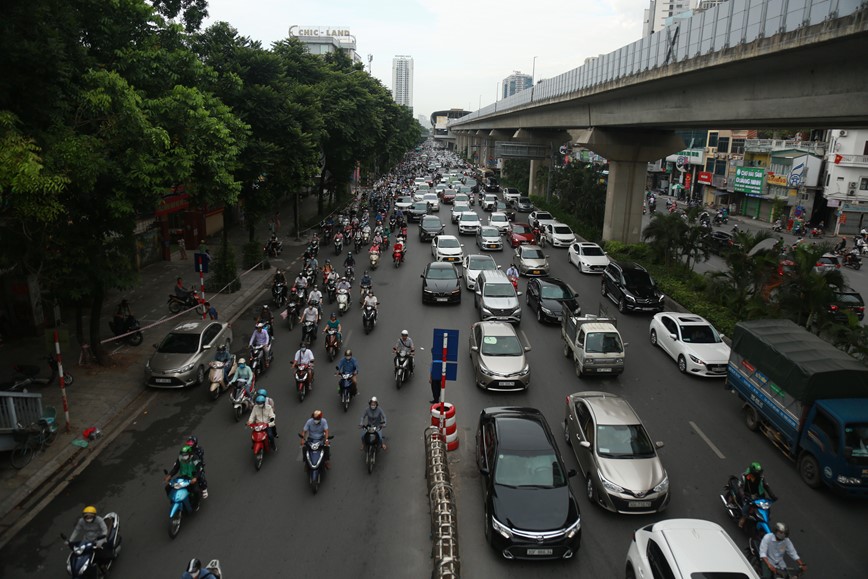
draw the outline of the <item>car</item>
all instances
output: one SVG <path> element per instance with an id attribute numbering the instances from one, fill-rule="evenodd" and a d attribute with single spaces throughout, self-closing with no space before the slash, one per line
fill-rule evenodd
<path id="1" fill-rule="evenodd" d="M 502 195 L 504 200 L 509 204 L 514 204 L 522 195 L 517 188 L 507 187 L 502 189 Z"/>
<path id="2" fill-rule="evenodd" d="M 542 231 L 548 243 L 555 247 L 568 247 L 576 241 L 576 237 L 572 230 L 567 225 L 557 222 L 543 224 Z"/>
<path id="3" fill-rule="evenodd" d="M 833 302 L 829 306 L 829 310 L 835 320 L 840 321 L 848 321 L 848 314 L 852 314 L 861 322 L 864 318 L 864 302 L 860 293 L 850 287 L 842 287 L 841 289 L 833 288 L 834 298 Z"/>
<path id="4" fill-rule="evenodd" d="M 506 559 L 568 559 L 578 552 L 581 542 L 581 518 L 578 501 L 570 488 L 568 479 L 577 473 L 565 469 L 557 444 L 543 415 L 538 409 L 526 407 L 490 407 L 481 410 L 476 435 L 476 459 L 483 486 L 484 533 L 486 541 Z"/>
<path id="5" fill-rule="evenodd" d="M 518 297 L 523 294 L 519 292 L 504 272 L 498 269 L 494 271 L 481 271 L 477 276 L 475 287 L 474 305 L 479 312 L 480 321 L 493 320 L 520 324 L 522 315 L 521 306 Z"/>
<path id="6" fill-rule="evenodd" d="M 625 313 L 629 311 L 652 311 L 659 312 L 663 310 L 665 297 L 644 267 L 633 262 L 618 262 L 611 260 L 603 273 L 601 285 L 601 294 L 607 297 L 617 304 L 620 312 Z"/>
<path id="7" fill-rule="evenodd" d="M 669 579 L 724 578 L 731 579 L 759 579 L 759 576 L 745 557 L 742 550 L 718 523 L 696 519 L 668 519 L 647 525 L 636 530 L 633 534 L 626 560 L 626 577 L 631 578 L 649 578 L 665 577 Z"/>
<path id="8" fill-rule="evenodd" d="M 444 190 L 440 195 L 442 203 L 447 204 L 453 204 L 457 191 L 451 187 Z"/>
<path id="9" fill-rule="evenodd" d="M 420 221 L 419 234 L 420 241 L 426 241 L 434 238 L 434 237 L 443 233 L 446 228 L 438 216 L 432 215 L 424 215 Z"/>
<path id="10" fill-rule="evenodd" d="M 509 243 L 512 248 L 516 248 L 522 244 L 533 244 L 535 241 L 532 229 L 527 223 L 515 222 L 510 224 L 507 233 Z"/>
<path id="11" fill-rule="evenodd" d="M 518 270 L 520 275 L 528 276 L 546 276 L 549 272 L 549 263 L 547 257 L 538 245 L 521 245 L 514 250 L 513 263 Z"/>
<path id="12" fill-rule="evenodd" d="M 500 189 L 497 179 L 493 177 L 489 177 L 484 179 L 484 187 L 485 191 L 491 193 L 497 193 Z"/>
<path id="13" fill-rule="evenodd" d="M 496 228 L 499 233 L 503 234 L 507 232 L 509 228 L 509 222 L 507 217 L 505 213 L 499 212 L 492 212 L 489 217 L 488 222 L 489 225 Z"/>
<path id="14" fill-rule="evenodd" d="M 232 329 L 228 323 L 207 320 L 185 322 L 174 327 L 155 347 L 155 352 L 145 365 L 146 381 L 149 386 L 161 388 L 179 388 L 201 384 L 205 381 L 209 364 L 213 359 L 218 346 L 225 345 L 228 349 L 231 345 L 233 337 Z"/>
<path id="15" fill-rule="evenodd" d="M 694 314 L 674 312 L 661 312 L 654 315 L 650 324 L 649 333 L 651 344 L 659 347 L 677 362 L 679 370 L 683 373 L 700 376 L 726 378 L 731 348 L 723 340 L 723 336 L 705 319 Z"/>
<path id="16" fill-rule="evenodd" d="M 479 249 L 487 251 L 501 251 L 503 248 L 503 242 L 500 233 L 495 227 L 487 226 L 481 226 L 476 235 L 476 243 Z"/>
<path id="17" fill-rule="evenodd" d="M 459 220 L 460 214 L 464 212 L 470 212 L 472 211 L 469 206 L 466 202 L 460 202 L 456 201 L 452 208 L 451 213 L 451 219 L 452 223 L 457 224 Z"/>
<path id="18" fill-rule="evenodd" d="M 514 391 L 525 390 L 529 387 L 531 375 L 529 363 L 525 353 L 530 350 L 530 346 L 523 345 L 512 325 L 501 321 L 482 321 L 472 324 L 469 340 L 471 363 L 474 369 L 476 385 L 486 390 Z"/>
<path id="19" fill-rule="evenodd" d="M 434 192 L 439 195 L 440 194 L 445 190 L 447 189 L 449 185 L 446 181 L 441 181 L 434 186 Z"/>
<path id="20" fill-rule="evenodd" d="M 565 282 L 557 278 L 549 277 L 529 279 L 526 290 L 526 302 L 529 308 L 537 312 L 537 320 L 542 323 L 549 322 L 560 324 L 565 314 L 580 316 L 581 309 L 578 299 L 578 294 Z"/>
<path id="21" fill-rule="evenodd" d="M 556 219 L 552 215 L 551 213 L 545 211 L 535 210 L 530 213 L 529 218 L 529 222 L 532 227 L 537 227 L 542 228 L 542 226 L 548 223 L 555 223 Z"/>
<path id="22" fill-rule="evenodd" d="M 440 208 L 440 200 L 436 193 L 425 193 L 422 199 L 428 203 L 431 211 L 435 212 L 439 212 Z"/>
<path id="23" fill-rule="evenodd" d="M 492 194 L 485 194 L 482 199 L 481 204 L 483 211 L 492 211 L 495 209 L 498 199 L 496 195 Z"/>
<path id="24" fill-rule="evenodd" d="M 568 256 L 570 262 L 578 268 L 581 273 L 603 273 L 610 260 L 605 252 L 599 245 L 589 242 L 577 242 L 570 245 Z"/>
<path id="25" fill-rule="evenodd" d="M 457 193 L 453 200 L 453 204 L 457 204 L 461 203 L 469 206 L 471 204 L 471 200 L 469 195 L 465 193 Z"/>
<path id="26" fill-rule="evenodd" d="M 473 234 L 477 233 L 481 225 L 479 218 L 474 211 L 468 211 L 461 214 L 458 221 L 458 228 L 459 234 Z"/>
<path id="27" fill-rule="evenodd" d="M 462 264 L 463 274 L 466 288 L 471 291 L 475 289 L 477 278 L 480 272 L 485 271 L 491 271 L 500 269 L 500 267 L 490 255 L 475 254 L 465 255 Z"/>
<path id="28" fill-rule="evenodd" d="M 431 242 L 431 251 L 436 261 L 459 262 L 463 259 L 463 245 L 454 235 L 436 235 Z"/>
<path id="29" fill-rule="evenodd" d="M 572 448 L 579 466 L 579 471 L 585 478 L 587 496 L 590 502 L 617 513 L 638 514 L 656 513 L 667 508 L 670 500 L 668 475 L 656 450 L 663 447 L 663 442 L 652 442 L 636 412 L 624 398 L 608 392 L 582 391 L 567 396 L 563 426 L 566 443 Z"/>
<path id="30" fill-rule="evenodd" d="M 534 207 L 529 197 L 523 196 L 518 198 L 514 205 L 515 210 L 520 213 L 529 213 L 534 211 Z"/>
<path id="31" fill-rule="evenodd" d="M 413 201 L 415 203 L 419 202 L 424 200 L 424 197 L 430 190 L 427 185 L 422 185 L 415 190 L 412 195 Z"/>
<path id="32" fill-rule="evenodd" d="M 724 231 L 714 230 L 708 234 L 705 238 L 707 244 L 710 252 L 721 255 L 734 247 L 735 243 L 735 239 L 733 235 Z"/>
<path id="33" fill-rule="evenodd" d="M 823 273 L 841 268 L 841 261 L 840 256 L 832 253 L 826 253 L 819 257 L 813 269 L 818 273 Z"/>
<path id="34" fill-rule="evenodd" d="M 422 303 L 461 303 L 460 275 L 453 263 L 436 261 L 428 264 L 420 276 L 423 280 L 422 285 Z"/>
<path id="35" fill-rule="evenodd" d="M 417 222 L 421 221 L 422 216 L 429 214 L 430 210 L 429 202 L 421 201 L 414 202 L 405 213 L 409 222 Z"/>
<path id="36" fill-rule="evenodd" d="M 413 205 L 414 201 L 411 196 L 404 196 L 397 198 L 394 205 L 396 210 L 400 209 L 401 210 L 406 212 Z"/>
<path id="37" fill-rule="evenodd" d="M 515 210 L 511 208 L 508 204 L 500 200 L 497 200 L 495 207 L 493 211 L 502 213 L 506 215 L 508 221 L 514 221 L 515 215 Z"/>

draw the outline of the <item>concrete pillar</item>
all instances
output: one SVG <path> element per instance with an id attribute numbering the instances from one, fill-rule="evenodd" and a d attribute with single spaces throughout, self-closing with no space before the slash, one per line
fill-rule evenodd
<path id="1" fill-rule="evenodd" d="M 547 172 L 550 163 L 549 159 L 530 159 L 529 181 L 527 189 L 529 195 L 545 197 L 546 193 L 546 180 L 544 179 L 538 181 L 536 177 L 539 170 L 543 169 Z"/>

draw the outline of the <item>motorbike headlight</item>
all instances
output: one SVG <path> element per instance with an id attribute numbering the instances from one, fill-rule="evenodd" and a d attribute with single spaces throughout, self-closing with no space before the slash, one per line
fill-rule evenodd
<path id="1" fill-rule="evenodd" d="M 654 493 L 664 493 L 668 491 L 669 487 L 669 481 L 667 475 L 661 482 L 652 489 Z"/>
<path id="2" fill-rule="evenodd" d="M 605 489 L 609 491 L 615 493 L 624 493 L 624 488 L 608 480 L 600 474 L 598 473 L 601 482 Z"/>
<path id="3" fill-rule="evenodd" d="M 495 531 L 502 535 L 506 539 L 512 539 L 512 533 L 510 529 L 492 517 L 491 519 L 492 527 Z"/>

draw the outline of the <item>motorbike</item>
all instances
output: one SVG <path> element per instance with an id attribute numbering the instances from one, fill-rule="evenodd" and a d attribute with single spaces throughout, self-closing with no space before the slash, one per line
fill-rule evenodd
<path id="1" fill-rule="evenodd" d="M 319 239 L 313 238 L 309 243 L 305 251 L 313 257 L 317 257 L 320 244 Z"/>
<path id="2" fill-rule="evenodd" d="M 217 400 L 221 394 L 227 390 L 229 381 L 236 369 L 236 359 L 233 355 L 229 362 L 225 362 L 214 360 L 209 363 L 209 381 L 210 385 L 209 392 L 212 400 Z"/>
<path id="3" fill-rule="evenodd" d="M 243 383 L 240 381 L 235 383 L 233 391 L 230 396 L 230 400 L 232 404 L 233 415 L 237 423 L 243 415 L 250 412 L 253 406 L 253 401 L 248 391 L 253 389 L 253 384 L 247 389 L 246 381 Z"/>
<path id="4" fill-rule="evenodd" d="M 170 538 L 174 539 L 180 531 L 182 518 L 183 513 L 191 514 L 199 510 L 200 506 L 200 500 L 194 491 L 189 488 L 191 484 L 191 478 L 177 476 L 169 481 L 170 519 L 170 523 L 168 531 Z M 163 472 L 168 475 L 168 470 Z"/>
<path id="5" fill-rule="evenodd" d="M 299 311 L 299 302 L 297 298 L 296 294 L 292 294 L 295 299 L 290 300 L 287 307 L 286 313 L 287 323 L 290 331 L 294 329 L 295 325 L 297 322 Z"/>
<path id="6" fill-rule="evenodd" d="M 250 348 L 248 363 L 255 376 L 261 375 L 266 370 L 265 350 L 265 346 L 261 345 L 255 345 Z M 268 360 L 269 364 L 273 356 L 273 351 L 268 354 Z"/>
<path id="7" fill-rule="evenodd" d="M 366 305 L 363 310 L 362 315 L 363 326 L 365 334 L 369 334 L 373 330 L 376 325 L 377 317 L 377 311 L 374 307 L 370 305 Z"/>
<path id="8" fill-rule="evenodd" d="M 360 300 L 359 302 L 361 306 L 364 302 L 364 299 L 371 291 L 372 286 L 370 285 L 360 285 L 359 293 L 360 295 Z"/>
<path id="9" fill-rule="evenodd" d="M 819 238 L 823 236 L 824 232 L 822 228 L 818 227 L 813 227 L 811 230 L 810 234 L 811 238 Z"/>
<path id="10" fill-rule="evenodd" d="M 286 282 L 278 282 L 273 284 L 272 289 L 272 297 L 274 302 L 278 307 L 282 307 L 287 301 L 288 288 Z"/>
<path id="11" fill-rule="evenodd" d="M 340 342 L 337 333 L 337 329 L 329 328 L 326 333 L 326 338 L 325 345 L 328 358 L 330 362 L 336 358 L 340 349 Z"/>
<path id="12" fill-rule="evenodd" d="M 174 314 L 179 313 L 182 309 L 186 310 L 195 307 L 198 314 L 204 313 L 204 305 L 200 303 L 197 291 L 191 291 L 184 299 L 174 294 L 169 294 L 167 303 L 169 311 Z"/>
<path id="13" fill-rule="evenodd" d="M 406 348 L 401 348 L 398 352 L 394 359 L 395 380 L 397 389 L 400 389 L 404 382 L 408 380 L 411 374 L 410 374 L 411 352 Z"/>
<path id="14" fill-rule="evenodd" d="M 350 306 L 350 299 L 348 290 L 344 289 L 341 289 L 336 291 L 336 300 L 338 305 L 338 309 L 340 313 L 345 314 L 349 310 Z"/>
<path id="15" fill-rule="evenodd" d="M 304 444 L 303 457 L 305 470 L 308 475 L 310 488 L 315 495 L 318 491 L 321 481 L 324 474 L 325 440 L 320 440 L 312 441 L 308 439 Z M 327 440 L 332 440 L 335 435 L 330 435 Z M 298 436 L 303 438 L 302 433 Z"/>
<path id="16" fill-rule="evenodd" d="M 310 345 L 316 338 L 317 334 L 317 328 L 314 322 L 309 320 L 305 320 L 302 324 L 302 341 Z"/>
<path id="17" fill-rule="evenodd" d="M 329 279 L 326 283 L 326 293 L 328 298 L 329 304 L 334 303 L 336 296 L 336 281 L 333 279 Z"/>
<path id="18" fill-rule="evenodd" d="M 343 234 L 339 233 L 335 236 L 334 243 L 334 255 L 340 255 L 342 251 L 343 247 Z"/>
<path id="19" fill-rule="evenodd" d="M 310 386 L 310 367 L 306 364 L 297 364 L 295 371 L 295 377 L 299 401 L 302 402 L 307 394 Z"/>
<path id="20" fill-rule="evenodd" d="M 359 253 L 363 244 L 361 234 L 357 233 L 354 238 L 354 249 L 355 253 Z"/>
<path id="21" fill-rule="evenodd" d="M 396 245 L 394 246 L 392 254 L 394 267 L 397 268 L 402 264 L 404 259 L 404 255 L 403 246 L 396 243 Z"/>
<path id="22" fill-rule="evenodd" d="M 263 422 L 257 422 L 249 425 L 251 429 L 251 440 L 254 459 L 254 464 L 256 471 L 260 470 L 263 462 L 265 453 L 274 450 L 268 439 L 268 424 Z"/>
<path id="23" fill-rule="evenodd" d="M 49 376 L 39 376 L 41 368 L 35 365 L 23 365 L 17 364 L 13 365 L 13 370 L 15 375 L 12 381 L 3 385 L 2 389 L 10 391 L 19 391 L 30 385 L 47 385 L 52 384 L 58 379 L 59 367 L 57 360 L 54 355 L 47 355 L 45 358 L 49 366 L 50 372 Z M 74 382 L 74 378 L 72 374 L 64 370 L 64 386 L 71 386 Z"/>
<path id="24" fill-rule="evenodd" d="M 115 336 L 119 336 L 125 334 L 129 334 L 124 339 L 129 345 L 136 346 L 140 345 L 143 341 L 143 333 L 139 330 L 140 324 L 138 320 L 130 314 L 123 317 L 116 317 L 108 323 L 110 328 Z"/>
<path id="25" fill-rule="evenodd" d="M 778 233 L 783 232 L 783 226 L 781 222 L 779 221 L 775 221 L 772 227 L 773 232 L 777 232 Z"/>
<path id="26" fill-rule="evenodd" d="M 340 402 L 343 406 L 345 412 L 347 411 L 352 398 L 352 379 L 353 375 L 350 373 L 339 374 L 339 390 Z"/>
<path id="27" fill-rule="evenodd" d="M 750 504 L 747 517 L 743 529 L 749 538 L 754 538 L 758 541 L 771 532 L 770 509 L 772 501 L 766 498 L 754 498 L 746 497 Z M 742 481 L 737 477 L 731 475 L 720 496 L 730 518 L 738 522 L 742 516 L 742 505 L 739 499 L 738 489 L 742 486 Z"/>
<path id="28" fill-rule="evenodd" d="M 364 439 L 365 455 L 365 459 L 369 474 L 373 471 L 376 460 L 376 456 L 381 445 L 378 434 L 381 429 L 380 425 L 369 425 L 360 427 L 365 429 Z"/>
<path id="29" fill-rule="evenodd" d="M 345 269 L 344 277 L 351 283 L 354 281 L 354 266 L 350 265 L 348 265 Z"/>
<path id="30" fill-rule="evenodd" d="M 72 578 L 89 577 L 103 578 L 107 577 L 113 563 L 121 551 L 122 539 L 119 529 L 119 518 L 117 513 L 109 512 L 103 517 L 108 533 L 102 549 L 98 550 L 95 542 L 85 541 L 70 544 L 67 537 L 61 532 L 61 537 L 67 544 L 71 551 L 67 560 L 67 572 Z"/>
<path id="31" fill-rule="evenodd" d="M 371 269 L 376 270 L 378 266 L 379 260 L 379 251 L 372 250 L 369 255 Z"/>
<path id="32" fill-rule="evenodd" d="M 508 277 L 509 280 L 512 284 L 515 289 L 518 290 L 518 277 L 513 275 Z"/>
<path id="33" fill-rule="evenodd" d="M 278 257 L 282 250 L 282 242 L 276 238 L 272 237 L 263 248 L 264 253 L 269 257 L 274 258 Z"/>
<path id="34" fill-rule="evenodd" d="M 846 253 L 842 256 L 842 264 L 855 270 L 860 270 L 862 263 L 861 257 L 859 255 L 858 250 L 854 249 Z"/>

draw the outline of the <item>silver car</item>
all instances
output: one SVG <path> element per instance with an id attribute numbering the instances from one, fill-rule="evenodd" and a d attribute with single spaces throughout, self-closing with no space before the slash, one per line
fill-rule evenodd
<path id="1" fill-rule="evenodd" d="M 566 415 L 564 423 L 564 434 L 567 444 L 572 447 L 582 473 L 586 480 L 586 492 L 590 502 L 598 504 L 608 510 L 620 513 L 641 514 L 654 513 L 667 508 L 670 498 L 668 477 L 656 450 L 663 446 L 662 442 L 652 443 L 640 419 L 628 402 L 619 396 L 606 392 L 583 391 L 566 396 Z"/>
<path id="2" fill-rule="evenodd" d="M 164 388 L 178 388 L 204 383 L 207 366 L 216 353 L 217 347 L 221 345 L 231 346 L 233 336 L 231 327 L 224 322 L 201 320 L 182 323 L 177 326 L 155 347 L 156 351 L 145 366 L 146 379 L 149 386 Z"/>
<path id="3" fill-rule="evenodd" d="M 519 245 L 514 252 L 513 263 L 518 270 L 520 275 L 529 276 L 544 276 L 549 274 L 549 263 L 547 257 L 539 246 L 535 245 Z"/>
<path id="4" fill-rule="evenodd" d="M 475 381 L 478 386 L 487 389 L 507 391 L 523 390 L 528 388 L 530 381 L 530 368 L 525 353 L 531 349 L 529 345 L 523 345 L 516 332 L 515 328 L 509 323 L 497 321 L 483 321 L 472 324 L 470 335 L 470 354 L 475 374 Z"/>
<path id="5" fill-rule="evenodd" d="M 503 248 L 503 243 L 501 235 L 497 228 L 489 226 L 482 226 L 477 233 L 476 238 L 476 244 L 481 250 L 488 251 L 501 251 Z"/>
<path id="6" fill-rule="evenodd" d="M 488 255 L 473 254 L 465 256 L 462 262 L 466 289 L 474 290 L 476 286 L 476 281 L 478 276 L 481 271 L 492 270 L 496 270 L 500 268 L 492 257 Z"/>

